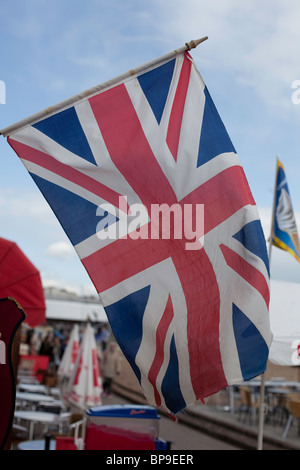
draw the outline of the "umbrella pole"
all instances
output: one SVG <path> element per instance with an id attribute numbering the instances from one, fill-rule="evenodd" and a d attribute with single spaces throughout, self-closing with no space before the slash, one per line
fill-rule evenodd
<path id="1" fill-rule="evenodd" d="M 264 410 L 265 388 L 265 373 L 263 373 L 261 377 L 260 393 L 259 414 L 259 422 L 258 435 L 257 450 L 262 450 L 263 446 L 263 436 L 264 414 Z M 269 263 L 269 267 L 271 263 L 272 239 L 273 239 L 274 223 L 275 214 L 274 213 L 275 209 L 276 191 L 276 186 L 277 172 L 275 172 L 275 179 L 273 199 L 272 215 L 270 232 L 268 252 Z"/>
<path id="2" fill-rule="evenodd" d="M 260 393 L 259 415 L 259 422 L 258 437 L 257 450 L 262 450 L 263 446 L 263 436 L 264 416 L 264 407 L 265 387 L 265 374 L 262 374 L 261 378 Z"/>

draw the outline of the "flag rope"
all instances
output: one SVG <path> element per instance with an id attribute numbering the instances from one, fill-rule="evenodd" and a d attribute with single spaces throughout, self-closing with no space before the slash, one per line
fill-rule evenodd
<path id="1" fill-rule="evenodd" d="M 201 43 L 209 38 L 206 36 L 200 39 L 190 41 L 180 48 L 166 54 L 120 75 L 101 84 L 95 86 L 81 93 L 75 95 L 61 102 L 47 108 L 29 117 L 19 121 L 7 127 L 0 130 L 0 135 L 6 137 L 14 133 L 27 125 L 31 125 L 45 117 L 67 108 L 82 100 L 92 96 L 95 94 L 105 90 L 128 78 L 141 73 L 146 69 L 154 67 L 163 62 L 170 60 L 174 57 L 186 51 L 197 47 Z"/>

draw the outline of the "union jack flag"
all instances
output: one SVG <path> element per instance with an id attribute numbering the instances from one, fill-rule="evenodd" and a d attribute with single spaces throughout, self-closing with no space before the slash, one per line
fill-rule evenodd
<path id="1" fill-rule="evenodd" d="M 7 138 L 9 143 L 21 159 L 49 203 L 76 250 L 100 296 L 116 339 L 140 382 L 148 402 L 175 414 L 197 400 L 204 398 L 232 384 L 257 376 L 265 370 L 271 338 L 268 313 L 269 297 L 269 270 L 266 246 L 256 206 L 236 152 L 204 83 L 189 53 L 185 52 L 118 83 L 15 132 Z M 151 208 L 152 204 L 188 205 L 194 208 L 190 216 L 195 218 L 195 205 L 204 204 L 204 229 L 200 249 L 186 250 L 187 237 L 175 238 L 173 225 L 169 239 L 142 237 L 143 229 L 151 229 Z M 106 224 L 100 230 L 120 225 L 121 215 L 131 215 L 134 204 L 141 204 L 147 209 L 148 219 L 135 236 L 121 236 L 117 239 L 100 237 L 95 230 L 101 220 Z M 107 203 L 116 210 L 99 213 L 96 209 Z M 126 204 L 120 210 L 118 197 L 125 197 Z"/>

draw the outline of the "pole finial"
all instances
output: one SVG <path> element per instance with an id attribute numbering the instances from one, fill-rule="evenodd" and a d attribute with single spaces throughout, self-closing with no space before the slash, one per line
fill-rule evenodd
<path id="1" fill-rule="evenodd" d="M 208 39 L 208 36 L 206 36 L 202 38 L 197 40 L 193 40 L 187 43 L 185 43 L 186 46 L 188 50 L 190 50 L 197 47 L 198 45 Z"/>

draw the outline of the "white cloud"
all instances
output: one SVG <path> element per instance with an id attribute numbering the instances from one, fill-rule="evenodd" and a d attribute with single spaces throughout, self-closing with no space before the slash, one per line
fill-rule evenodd
<path id="1" fill-rule="evenodd" d="M 80 86 L 91 86 L 101 82 L 140 64 L 140 58 L 145 56 L 145 61 L 155 58 L 156 51 L 166 52 L 188 41 L 208 34 L 210 40 L 192 53 L 200 67 L 217 71 L 219 78 L 224 81 L 220 74 L 223 68 L 231 79 L 256 93 L 264 103 L 286 109 L 291 108 L 291 83 L 298 78 L 297 48 L 300 38 L 298 22 L 300 7 L 298 0 L 283 2 L 279 0 L 266 0 L 262 3 L 258 0 L 215 0 L 211 3 L 204 0 L 150 0 L 146 6 L 133 0 L 124 3 L 114 0 L 107 5 L 102 2 L 91 1 L 86 9 L 75 0 L 72 15 L 67 17 L 68 5 L 55 1 L 50 4 L 30 0 L 29 6 L 21 6 L 14 16 L 7 14 L 7 26 L 12 34 L 31 42 L 30 53 L 33 59 L 27 74 L 31 71 L 39 80 L 39 84 L 57 91 L 61 90 L 65 93 L 65 84 L 74 91 L 81 92 Z M 99 35 L 94 33 L 99 30 Z"/>
<path id="2" fill-rule="evenodd" d="M 37 191 L 23 187 L 19 187 L 18 191 L 12 187 L 1 188 L 0 206 L 0 216 L 4 216 L 7 215 L 18 218 L 32 218 L 36 220 L 43 220 L 43 223 L 53 223 L 54 219 L 50 207 L 42 195 Z"/>
<path id="3" fill-rule="evenodd" d="M 299 78 L 298 53 L 298 46 L 300 39 L 299 19 L 300 7 L 298 0 L 292 0 L 286 3 L 279 0 L 266 0 L 262 2 L 255 0 L 232 0 L 207 2 L 203 0 L 188 0 L 184 2 L 177 0 L 167 0 L 160 4 L 165 13 L 169 11 L 169 19 L 167 23 L 159 23 L 163 35 L 173 42 L 174 35 L 181 37 L 183 42 L 199 37 L 208 35 L 209 41 L 191 53 L 195 58 L 199 56 L 199 63 L 221 72 L 222 68 L 226 69 L 226 73 L 231 72 L 232 77 L 240 83 L 252 88 L 262 101 L 271 106 L 290 107 L 291 87 L 292 81 Z"/>
<path id="4" fill-rule="evenodd" d="M 46 251 L 46 255 L 53 257 L 58 259 L 65 260 L 72 258 L 74 255 L 74 248 L 69 244 L 63 241 L 62 241 L 51 244 L 47 247 Z"/>
<path id="5" fill-rule="evenodd" d="M 66 280 L 58 279 L 56 275 L 50 276 L 45 273 L 43 271 L 41 274 L 42 283 L 44 288 L 51 288 L 64 289 L 71 293 L 75 293 L 78 295 L 95 295 L 95 289 L 93 285 L 83 285 L 73 284 Z"/>

